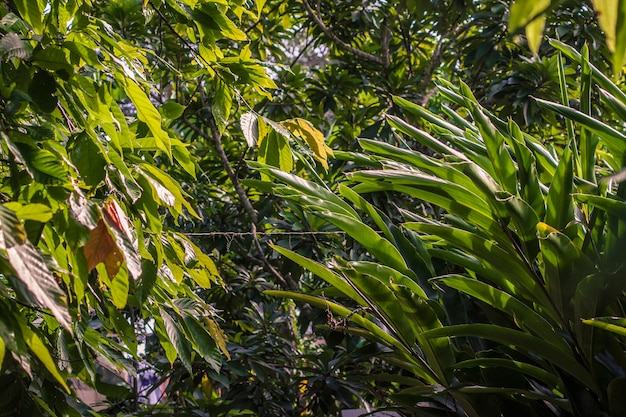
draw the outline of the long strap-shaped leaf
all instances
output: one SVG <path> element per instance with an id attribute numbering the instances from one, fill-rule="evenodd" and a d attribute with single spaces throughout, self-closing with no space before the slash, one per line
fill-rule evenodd
<path id="1" fill-rule="evenodd" d="M 423 336 L 430 337 L 440 337 L 444 336 L 457 337 L 465 336 L 483 338 L 501 343 L 508 346 L 515 348 L 520 351 L 527 354 L 537 355 L 561 369 L 576 378 L 595 393 L 599 395 L 601 391 L 596 381 L 590 372 L 585 368 L 569 353 L 549 342 L 535 336 L 519 331 L 495 325 L 487 324 L 465 324 L 461 325 L 447 326 L 443 328 L 427 331 Z"/>

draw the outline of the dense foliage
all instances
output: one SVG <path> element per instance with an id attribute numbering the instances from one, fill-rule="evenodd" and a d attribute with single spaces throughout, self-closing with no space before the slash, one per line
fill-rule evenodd
<path id="1" fill-rule="evenodd" d="M 0 415 L 72 415 L 99 414 L 336 415 L 343 408 L 391 407 L 424 414 L 589 415 L 603 410 L 616 416 L 624 369 L 622 340 L 604 331 L 623 333 L 620 305 L 622 267 L 617 253 L 622 237 L 623 187 L 613 185 L 623 164 L 622 131 L 626 102 L 617 82 L 626 49 L 622 23 L 626 2 L 530 1 L 330 1 L 156 0 L 72 1 L 15 0 L 0 3 L 0 181 L 0 385 L 7 392 L 0 401 Z M 100 404 L 80 402 L 76 391 L 98 393 Z M 544 33 L 563 42 L 545 42 Z M 304 301 L 297 304 L 276 294 Z"/>

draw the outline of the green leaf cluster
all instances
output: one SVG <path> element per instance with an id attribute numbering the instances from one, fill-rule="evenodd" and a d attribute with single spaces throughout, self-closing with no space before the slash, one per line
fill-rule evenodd
<path id="1" fill-rule="evenodd" d="M 276 251 L 318 276 L 332 288 L 333 300 L 319 293 L 268 291 L 273 295 L 288 297 L 327 310 L 331 328 L 357 334 L 388 347 L 387 359 L 415 378 L 409 382 L 398 377 L 394 401 L 417 415 L 593 415 L 600 411 L 621 416 L 622 374 L 626 368 L 623 346 L 624 263 L 620 253 L 625 244 L 624 187 L 621 176 L 626 157 L 625 138 L 620 124 L 593 114 L 588 103 L 577 109 L 569 107 L 567 84 L 561 70 L 562 103 L 536 99 L 539 105 L 566 118 L 568 142 L 558 147 L 524 131 L 513 121 L 506 121 L 481 106 L 466 84 L 440 81 L 439 94 L 457 110 L 446 108 L 445 117 L 397 96 L 394 100 L 407 117 L 387 116 L 400 145 L 361 139 L 362 154 L 341 154 L 342 158 L 367 168 L 348 173 L 336 191 L 269 166 L 254 166 L 273 180 L 272 191 L 346 233 L 360 245 L 367 261 L 335 258 L 324 264 L 277 245 Z M 617 110 L 626 105 L 626 97 L 616 85 L 589 62 L 587 49 L 580 52 L 556 40 L 550 43 L 580 67 L 580 102 L 590 103 L 595 90 L 603 106 Z M 411 204 L 398 207 L 395 214 L 376 206 L 379 196 L 389 202 L 401 195 L 410 197 Z M 419 128 L 404 120 L 408 118 L 419 121 Z"/>

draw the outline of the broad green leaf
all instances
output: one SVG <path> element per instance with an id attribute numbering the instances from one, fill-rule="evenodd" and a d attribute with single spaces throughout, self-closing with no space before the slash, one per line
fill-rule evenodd
<path id="1" fill-rule="evenodd" d="M 349 262 L 349 267 L 362 274 L 371 276 L 379 280 L 387 286 L 399 285 L 409 288 L 412 292 L 425 299 L 429 299 L 424 290 L 411 278 L 388 266 L 378 263 L 362 261 Z"/>
<path id="2" fill-rule="evenodd" d="M 592 117 L 573 109 L 562 105 L 537 98 L 535 99 L 541 106 L 557 112 L 568 118 L 573 120 L 598 135 L 598 136 L 609 150 L 614 153 L 615 157 L 620 161 L 624 159 L 626 152 L 626 136 L 614 128 Z"/>
<path id="3" fill-rule="evenodd" d="M 518 183 L 520 188 L 519 193 L 523 200 L 530 205 L 538 217 L 543 219 L 545 215 L 545 201 L 537 170 L 537 165 L 535 156 L 527 146 L 522 133 L 518 125 L 511 121 L 509 124 L 509 132 L 514 140 L 513 145 L 517 161 L 518 173 L 517 171 Z"/>
<path id="4" fill-rule="evenodd" d="M 605 349 L 605 344 L 604 339 L 597 336 L 594 327 L 585 326 L 582 321 L 607 314 L 611 314 L 615 311 L 615 306 L 619 304 L 619 298 L 626 288 L 626 281 L 621 273 L 607 273 L 597 272 L 584 274 L 577 287 L 573 299 L 575 310 L 574 318 L 577 331 L 579 345 L 584 356 L 587 360 L 591 360 Z"/>
<path id="5" fill-rule="evenodd" d="M 626 219 L 626 202 L 612 198 L 587 194 L 572 194 L 575 200 L 598 208 L 619 219 Z"/>
<path id="6" fill-rule="evenodd" d="M 618 0 L 618 5 L 615 38 L 616 39 L 613 57 L 613 69 L 615 80 L 620 76 L 622 68 L 626 62 L 626 2 L 623 0 Z"/>
<path id="7" fill-rule="evenodd" d="M 515 0 L 511 6 L 509 17 L 509 29 L 512 33 L 518 30 L 518 29 L 526 26 L 534 20 L 539 18 L 551 5 L 551 0 Z"/>
<path id="8" fill-rule="evenodd" d="M 417 116 L 422 119 L 426 120 L 445 129 L 458 136 L 463 136 L 464 131 L 456 125 L 445 120 L 421 106 L 420 106 L 398 96 L 393 96 L 393 102 L 403 109 Z M 400 121 L 403 119 L 395 118 L 391 119 L 395 121 Z"/>
<path id="9" fill-rule="evenodd" d="M 442 327 L 435 313 L 424 298 L 417 297 L 405 287 L 394 284 L 388 286 L 368 275 L 364 275 L 349 269 L 343 269 L 346 276 L 360 292 L 364 295 L 372 314 L 378 317 L 385 326 L 396 333 L 397 337 L 409 348 L 417 341 L 425 357 L 427 365 L 431 368 L 439 383 L 447 385 L 450 374 L 450 367 L 454 362 L 454 355 L 446 338 L 423 339 L 421 335 L 425 330 Z"/>
<path id="10" fill-rule="evenodd" d="M 359 217 L 355 210 L 342 199 L 332 192 L 326 187 L 304 179 L 292 174 L 287 173 L 279 170 L 270 168 L 261 164 L 250 162 L 250 166 L 264 173 L 285 184 L 300 194 L 309 195 L 317 198 L 321 201 L 326 201 L 332 204 L 332 209 L 325 206 L 318 206 L 320 207 L 358 219 Z"/>
<path id="11" fill-rule="evenodd" d="M 605 33 L 607 46 L 611 51 L 615 51 L 616 43 L 616 32 L 618 17 L 619 0 L 593 0 L 593 4 L 599 24 L 604 33 Z"/>
<path id="12" fill-rule="evenodd" d="M 215 94 L 214 103 L 212 108 L 212 112 L 219 130 L 220 134 L 223 134 L 229 121 L 233 102 L 233 90 L 231 86 L 227 84 L 221 77 L 215 77 Z"/>
<path id="13" fill-rule="evenodd" d="M 203 320 L 213 340 L 215 341 L 222 352 L 227 358 L 229 360 L 231 359 L 229 351 L 227 349 L 227 337 L 223 330 L 221 329 L 215 321 L 205 316 Z"/>
<path id="14" fill-rule="evenodd" d="M 198 322 L 196 318 L 185 315 L 183 318 L 183 322 L 195 350 L 202 355 L 203 358 L 215 372 L 219 372 L 222 364 L 222 356 L 218 347 L 204 325 Z"/>
<path id="15" fill-rule="evenodd" d="M 159 110 L 163 117 L 172 120 L 177 119 L 182 116 L 186 108 L 185 106 L 173 100 L 169 100 L 159 107 Z"/>
<path id="16" fill-rule="evenodd" d="M 68 384 L 67 386 L 66 378 L 61 375 L 54 360 L 53 359 L 48 349 L 40 337 L 32 330 L 27 326 L 23 324 L 20 324 L 20 328 L 25 342 L 31 350 L 55 379 L 64 389 L 69 395 L 70 391 Z"/>
<path id="17" fill-rule="evenodd" d="M 319 308 L 326 309 L 332 313 L 345 318 L 361 327 L 367 331 L 367 337 L 386 346 L 394 346 L 398 352 L 402 353 L 409 358 L 413 357 L 413 352 L 407 352 L 406 347 L 391 335 L 372 321 L 358 314 L 353 314 L 352 310 L 328 300 L 303 294 L 288 291 L 266 290 L 264 293 L 270 296 L 275 296 L 289 298 L 293 300 L 310 304 Z M 421 366 L 411 368 L 415 373 L 431 383 L 435 383 L 435 379 L 433 379 L 431 371 Z"/>
<path id="18" fill-rule="evenodd" d="M 481 109 L 467 84 L 461 83 L 460 91 L 466 99 L 466 105 L 470 111 L 479 128 L 480 133 L 488 151 L 489 159 L 493 167 L 496 178 L 502 189 L 512 194 L 516 194 L 517 184 L 517 168 L 505 145 L 505 139 L 503 133 L 497 129 Z"/>
<path id="19" fill-rule="evenodd" d="M 401 119 L 395 116 L 387 115 L 387 119 L 391 127 L 397 129 L 403 133 L 423 144 L 425 146 L 442 155 L 451 155 L 461 160 L 467 160 L 467 157 L 460 152 L 449 146 L 445 143 L 433 137 L 429 134 L 407 123 Z"/>
<path id="20" fill-rule="evenodd" d="M 16 274 L 20 280 L 41 306 L 50 310 L 61 326 L 69 330 L 71 326 L 70 316 L 68 312 L 66 294 L 60 287 L 55 278 L 50 272 L 43 258 L 40 254 L 28 241 L 22 244 L 7 247 L 8 260 Z"/>
<path id="21" fill-rule="evenodd" d="M 379 236 L 377 232 L 361 221 L 352 217 L 341 214 L 322 211 L 316 213 L 345 232 L 362 245 L 375 257 L 381 262 L 403 273 L 411 275 L 411 273 L 398 249 L 387 240 Z"/>
<path id="22" fill-rule="evenodd" d="M 120 81 L 124 88 L 125 92 L 133 103 L 137 111 L 137 117 L 146 124 L 152 133 L 156 141 L 157 146 L 161 150 L 172 160 L 171 139 L 167 133 L 161 128 L 161 117 L 158 111 L 145 93 L 136 82 L 128 79 L 124 79 Z"/>
<path id="23" fill-rule="evenodd" d="M 626 93 L 619 88 L 612 80 L 590 62 L 589 61 L 588 53 L 582 54 L 572 47 L 562 42 L 552 39 L 551 38 L 550 44 L 575 62 L 582 66 L 584 70 L 586 65 L 588 71 L 600 87 L 608 91 L 623 103 L 626 103 Z"/>
<path id="24" fill-rule="evenodd" d="M 34 203 L 23 205 L 17 202 L 8 202 L 3 205 L 16 213 L 17 217 L 22 220 L 28 220 L 40 222 L 44 223 L 49 221 L 52 218 L 54 213 L 50 207 L 46 205 L 38 203 Z"/>
<path id="25" fill-rule="evenodd" d="M 159 308 L 159 312 L 162 319 L 167 336 L 174 347 L 179 358 L 189 373 L 193 374 L 191 363 L 191 353 L 189 350 L 188 341 L 178 324 L 167 311 L 162 308 Z M 173 362 L 171 358 L 169 362 Z"/>
<path id="26" fill-rule="evenodd" d="M 279 134 L 276 131 L 272 130 L 258 140 L 258 161 L 261 163 L 276 167 L 283 171 L 288 172 L 292 171 L 293 167 L 293 154 L 289 145 L 287 138 Z"/>
<path id="27" fill-rule="evenodd" d="M 533 336 L 523 332 L 491 324 L 464 324 L 462 325 L 454 325 L 428 331 L 424 333 L 424 337 L 440 337 L 444 336 L 455 337 L 463 336 L 485 338 L 514 348 L 522 353 L 534 358 L 535 355 L 555 365 L 570 375 L 576 378 L 593 392 L 598 393 L 600 389 L 595 379 L 584 366 L 579 363 L 577 359 L 567 352 L 540 337 Z"/>
<path id="28" fill-rule="evenodd" d="M 33 54 L 32 58 L 34 63 L 45 69 L 52 71 L 64 70 L 71 74 L 73 71 L 74 67 L 68 62 L 65 50 L 54 46 L 49 46 L 42 49 L 37 49 Z"/>
<path id="29" fill-rule="evenodd" d="M 173 207 L 178 213 L 178 215 L 183 215 L 183 207 L 194 217 L 199 218 L 197 213 L 186 199 L 185 194 L 179 183 L 163 171 L 149 164 L 141 164 L 138 169 L 148 180 L 155 189 L 160 197 L 162 198 L 163 202 Z"/>
<path id="30" fill-rule="evenodd" d="M 43 35 L 43 18 L 44 16 L 43 11 L 46 3 L 40 0 L 16 0 L 14 3 L 22 18 L 28 22 L 34 30 L 36 34 Z"/>
<path id="31" fill-rule="evenodd" d="M 529 48 L 533 54 L 538 54 L 543 38 L 543 33 L 546 19 L 545 15 L 541 15 L 528 23 L 525 28 L 525 32 L 528 45 Z"/>

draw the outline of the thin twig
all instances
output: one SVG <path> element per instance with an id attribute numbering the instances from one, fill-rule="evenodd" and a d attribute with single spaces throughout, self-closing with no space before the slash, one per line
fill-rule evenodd
<path id="1" fill-rule="evenodd" d="M 321 18 L 313 9 L 307 0 L 301 0 L 307 12 L 311 18 L 319 27 L 325 35 L 329 37 L 339 48 L 370 62 L 380 65 L 386 68 L 389 66 L 389 62 L 382 58 L 366 52 L 352 46 L 342 40 L 328 28 Z"/>

